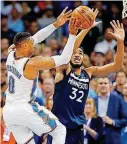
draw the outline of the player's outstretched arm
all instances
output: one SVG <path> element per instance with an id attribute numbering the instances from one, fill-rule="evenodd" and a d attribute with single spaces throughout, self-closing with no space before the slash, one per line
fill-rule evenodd
<path id="1" fill-rule="evenodd" d="M 69 20 L 72 12 L 72 10 L 70 10 L 66 12 L 66 11 L 68 7 L 66 7 L 58 17 L 56 21 L 57 22 L 55 22 L 52 24 L 51 24 L 44 28 L 40 30 L 34 35 L 32 37 L 34 41 L 34 45 L 36 45 L 38 43 L 42 42 L 44 40 L 55 31 L 58 27 L 62 26 L 65 22 Z"/>
<path id="2" fill-rule="evenodd" d="M 78 31 L 78 28 L 76 26 L 76 20 L 75 18 L 71 18 L 70 22 L 69 23 L 69 32 L 70 32 L 69 36 L 68 41 L 61 55 L 60 55 L 49 57 L 45 58 L 47 57 L 38 56 L 31 58 L 26 65 L 24 72 L 24 76 L 29 79 L 34 79 L 36 77 L 39 70 L 48 69 L 49 69 L 60 66 L 66 64 L 70 61 L 73 51 L 74 45 L 76 39 L 76 35 Z"/>
<path id="3" fill-rule="evenodd" d="M 74 51 L 76 51 L 80 46 L 82 41 L 88 32 L 94 27 L 101 23 L 101 21 L 97 22 L 94 20 L 94 22 L 92 26 L 90 28 L 82 30 L 78 35 L 77 34 L 76 41 L 74 47 Z M 99 12 L 98 9 L 95 9 L 95 11 L 93 11 L 94 18 L 95 20 Z M 93 10 L 93 9 L 92 8 L 92 10 Z"/>
<path id="4" fill-rule="evenodd" d="M 122 67 L 124 56 L 124 43 L 125 33 L 122 22 L 120 25 L 120 23 L 117 19 L 117 22 L 113 20 L 111 23 L 112 26 L 114 30 L 114 33 L 110 33 L 112 32 L 108 33 L 117 40 L 117 50 L 116 55 L 114 59 L 114 62 L 110 64 L 105 65 L 105 66 L 98 67 L 94 66 L 96 67 L 91 67 L 87 69 L 86 69 L 89 74 L 92 75 L 97 76 L 101 76 L 106 75 L 110 73 L 115 72 L 121 69 Z"/>

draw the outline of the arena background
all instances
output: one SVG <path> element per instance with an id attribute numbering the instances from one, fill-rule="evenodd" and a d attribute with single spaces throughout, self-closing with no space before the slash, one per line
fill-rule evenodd
<path id="1" fill-rule="evenodd" d="M 92 8 L 98 8 L 99 12 L 96 20 L 98 21 L 102 20 L 102 24 L 99 25 L 91 30 L 84 39 L 81 45 L 84 49 L 85 56 L 84 61 L 84 67 L 88 67 L 94 65 L 99 65 L 101 66 L 112 62 L 116 51 L 116 42 L 113 40 L 108 38 L 106 35 L 107 30 L 110 26 L 109 24 L 111 20 L 119 20 L 123 23 L 126 35 L 125 42 L 125 48 L 124 61 L 122 70 L 127 74 L 127 18 L 122 20 L 122 1 L 79 1 L 17 1 L 2 1 L 1 4 L 1 111 L 1 117 L 2 115 L 2 109 L 5 103 L 6 97 L 5 91 L 7 87 L 7 82 L 6 80 L 7 74 L 5 65 L 7 57 L 8 52 L 8 47 L 13 43 L 13 39 L 14 35 L 18 32 L 25 31 L 30 32 L 33 36 L 39 29 L 43 28 L 56 20 L 57 17 L 66 6 L 68 6 L 68 9 L 72 9 L 72 10 L 81 5 L 86 5 Z M 58 29 L 49 37 L 44 41 L 36 46 L 35 55 L 52 56 L 52 55 L 61 54 L 62 51 L 67 41 L 68 37 L 68 23 L 67 23 Z M 38 89 L 37 100 L 41 105 L 45 105 L 50 110 L 52 106 L 52 96 L 54 92 L 54 85 L 50 78 L 52 77 L 54 78 L 55 74 L 55 69 L 50 70 L 44 70 L 40 72 L 39 79 Z M 12 135 L 6 128 L 4 124 L 3 120 L 1 120 L 1 136 L 2 144 L 15 144 L 15 141 Z M 97 79 L 93 79 L 90 84 L 90 89 L 89 96 L 94 97 L 97 91 L 96 86 Z M 114 89 L 118 84 L 115 80 L 116 72 L 109 75 L 111 83 L 111 89 Z M 111 42 L 110 47 L 112 48 L 108 48 L 104 45 L 98 46 L 97 43 L 104 41 L 102 40 L 106 40 Z M 124 144 L 127 138 L 127 128 L 121 132 L 123 143 Z M 46 82 L 44 82 L 45 78 L 49 78 Z M 35 136 L 35 139 L 38 140 L 38 136 Z M 108 51 L 104 50 L 108 49 Z"/>

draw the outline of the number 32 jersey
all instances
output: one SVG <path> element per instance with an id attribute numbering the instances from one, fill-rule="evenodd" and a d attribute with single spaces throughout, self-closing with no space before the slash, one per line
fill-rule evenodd
<path id="1" fill-rule="evenodd" d="M 55 89 L 55 93 L 53 99 L 54 103 L 53 106 L 52 111 L 59 119 L 61 123 L 62 123 L 68 128 L 73 129 L 71 128 L 76 128 L 80 125 L 82 125 L 86 122 L 84 114 L 84 109 L 86 101 L 88 95 L 89 87 L 89 83 L 90 79 L 88 75 L 85 70 L 81 70 L 81 72 L 80 76 L 76 76 L 73 71 L 72 69 L 68 75 L 64 77 L 64 79 L 57 83 L 56 82 Z"/>
<path id="2" fill-rule="evenodd" d="M 21 102 L 28 102 L 32 100 L 34 100 L 35 97 L 34 96 L 36 92 L 37 79 L 33 80 L 29 80 L 24 77 L 23 72 L 24 67 L 26 63 L 29 59 L 30 58 L 22 58 L 15 60 L 14 55 L 14 51 L 13 51 L 9 53 L 6 64 L 7 71 L 7 75 L 8 87 L 6 93 L 6 102 L 14 103 Z"/>

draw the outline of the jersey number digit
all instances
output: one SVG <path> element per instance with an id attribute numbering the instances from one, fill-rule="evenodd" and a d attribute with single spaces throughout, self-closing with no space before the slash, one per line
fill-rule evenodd
<path id="1" fill-rule="evenodd" d="M 73 95 L 70 95 L 71 100 L 72 98 L 77 100 L 76 101 L 81 103 L 82 101 L 83 95 L 84 97 L 84 92 L 82 91 L 77 92 L 82 95 L 81 96 L 77 98 L 77 99 L 75 98 L 77 97 L 76 92 L 79 90 L 75 88 L 72 88 L 73 91 L 72 92 Z"/>
<path id="2" fill-rule="evenodd" d="M 10 93 L 13 93 L 14 95 L 15 90 L 14 92 L 15 82 L 15 81 L 13 77 L 11 75 L 9 78 L 9 88 L 8 88 Z"/>

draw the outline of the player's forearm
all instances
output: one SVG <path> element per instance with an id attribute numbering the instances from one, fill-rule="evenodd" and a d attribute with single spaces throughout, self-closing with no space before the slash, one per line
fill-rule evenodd
<path id="1" fill-rule="evenodd" d="M 40 30 L 34 35 L 32 37 L 34 41 L 34 45 L 35 45 L 43 41 L 44 40 L 54 32 L 54 31 L 58 28 L 53 25 L 55 24 L 51 24 L 46 27 Z"/>
<path id="2" fill-rule="evenodd" d="M 124 58 L 124 42 L 122 40 L 118 40 L 117 43 L 117 50 L 116 55 L 114 61 L 114 65 L 117 70 L 121 69 L 122 67 L 123 62 Z"/>
<path id="3" fill-rule="evenodd" d="M 76 39 L 76 35 L 74 35 L 70 34 L 68 40 L 68 41 L 61 55 L 59 56 L 53 56 L 56 66 L 56 67 L 69 63 L 70 60 L 73 52 L 74 44 Z"/>
<path id="4" fill-rule="evenodd" d="M 74 46 L 74 51 L 76 51 L 80 46 L 82 42 L 82 41 L 91 28 L 87 29 L 85 29 L 80 32 L 76 37 L 76 40 Z"/>

